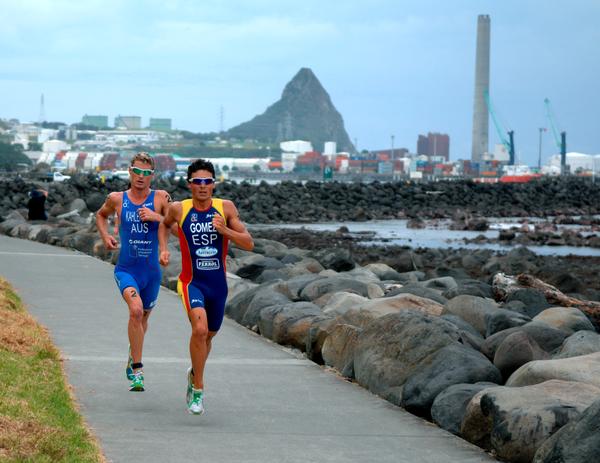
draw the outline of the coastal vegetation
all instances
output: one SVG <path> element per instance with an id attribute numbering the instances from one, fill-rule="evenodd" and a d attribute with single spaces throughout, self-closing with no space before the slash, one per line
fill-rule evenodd
<path id="1" fill-rule="evenodd" d="M 47 331 L 28 314 L 20 298 L 6 280 L 0 278 L 0 385 L 0 460 L 7 462 L 66 462 L 81 461 L 101 463 L 105 461 L 94 438 L 83 422 L 66 382 L 59 353 L 51 341 Z"/>

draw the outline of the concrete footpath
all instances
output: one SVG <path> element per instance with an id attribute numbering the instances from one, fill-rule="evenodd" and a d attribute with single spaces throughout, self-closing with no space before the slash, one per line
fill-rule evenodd
<path id="1" fill-rule="evenodd" d="M 61 248 L 0 236 L 0 274 L 14 286 L 33 315 L 48 328 L 65 361 L 67 374 L 86 421 L 96 435 L 108 461 L 154 463 L 199 461 L 220 463 L 345 462 L 483 462 L 496 461 L 480 449 L 398 408 L 327 370 L 265 339 L 226 319 L 220 333 L 215 339 L 206 370 L 206 413 L 201 416 L 188 415 L 185 402 L 186 372 L 188 365 L 189 326 L 179 298 L 175 293 L 163 288 L 150 320 L 144 351 L 146 392 L 128 393 L 124 370 L 127 353 L 127 310 L 117 291 L 111 265 L 89 256 Z"/>

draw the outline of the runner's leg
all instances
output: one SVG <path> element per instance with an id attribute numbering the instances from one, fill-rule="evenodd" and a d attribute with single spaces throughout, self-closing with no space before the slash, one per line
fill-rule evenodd
<path id="1" fill-rule="evenodd" d="M 195 389 L 203 389 L 203 377 L 204 369 L 210 346 L 208 323 L 205 308 L 193 308 L 189 313 L 189 317 L 192 328 L 189 347 L 193 370 L 193 381 Z"/>
<path id="2" fill-rule="evenodd" d="M 133 360 L 133 363 L 141 363 L 142 359 L 142 353 L 144 337 L 144 313 L 142 301 L 136 288 L 128 287 L 123 292 L 123 296 L 129 308 L 128 334 L 131 351 L 131 356 Z"/>

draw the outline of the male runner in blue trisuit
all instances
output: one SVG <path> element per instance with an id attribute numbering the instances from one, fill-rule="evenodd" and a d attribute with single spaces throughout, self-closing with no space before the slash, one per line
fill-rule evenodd
<path id="1" fill-rule="evenodd" d="M 114 271 L 115 279 L 120 292 L 129 309 L 128 334 L 130 346 L 130 351 L 126 369 L 126 376 L 131 382 L 129 391 L 144 391 L 142 355 L 143 343 L 149 316 L 157 300 L 162 274 L 158 259 L 158 229 L 159 223 L 167 212 L 171 198 L 165 190 L 151 190 L 150 186 L 154 172 L 154 160 L 146 153 L 138 153 L 133 157 L 129 170 L 131 186 L 126 192 L 110 192 L 105 202 L 96 214 L 98 231 L 107 249 L 114 250 L 118 248 L 117 239 L 108 233 L 108 219 L 116 213 L 121 245 L 118 261 Z"/>
<path id="2" fill-rule="evenodd" d="M 227 297 L 226 262 L 228 240 L 232 241 L 242 249 L 252 250 L 254 246 L 253 239 L 241 221 L 235 205 L 230 201 L 212 197 L 215 186 L 215 171 L 211 162 L 200 159 L 193 162 L 188 168 L 187 177 L 192 198 L 179 202 L 172 203 L 167 214 L 159 227 L 160 263 L 166 266 L 169 262 L 170 254 L 167 247 L 170 229 L 177 222 L 182 261 L 182 269 L 178 282 L 178 292 L 182 298 L 192 329 L 189 348 L 192 366 L 188 370 L 188 383 L 186 399 L 189 413 L 203 414 L 204 385 L 203 378 L 205 364 L 210 351 L 212 338 L 216 335 L 223 321 L 225 302 Z"/>

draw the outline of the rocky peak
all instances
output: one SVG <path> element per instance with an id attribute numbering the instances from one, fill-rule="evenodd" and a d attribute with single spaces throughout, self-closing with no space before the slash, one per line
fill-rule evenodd
<path id="1" fill-rule="evenodd" d="M 268 142 L 300 139 L 312 142 L 315 150 L 322 151 L 325 141 L 336 141 L 338 150 L 352 151 L 353 147 L 345 130 L 342 117 L 333 104 L 329 95 L 311 69 L 302 67 L 289 83 L 284 88 L 281 99 L 272 105 L 262 114 L 229 130 L 228 135 L 232 137 L 244 139 L 250 138 Z"/>

